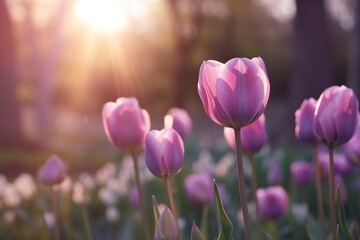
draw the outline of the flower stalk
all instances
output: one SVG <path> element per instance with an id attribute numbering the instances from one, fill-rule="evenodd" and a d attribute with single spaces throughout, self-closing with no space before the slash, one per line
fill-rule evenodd
<path id="1" fill-rule="evenodd" d="M 165 180 L 166 187 L 171 209 L 172 212 L 176 221 L 177 226 L 178 230 L 178 235 L 177 239 L 179 240 L 183 240 L 182 239 L 181 233 L 178 221 L 178 215 L 176 207 L 173 196 L 172 191 L 172 190 L 169 178 L 165 178 L 164 180 Z"/>
<path id="2" fill-rule="evenodd" d="M 140 206 L 140 208 L 143 220 L 144 226 L 144 232 L 146 240 L 150 240 L 151 238 L 150 239 L 149 225 L 146 211 L 144 199 L 143 192 L 141 184 L 139 169 L 137 160 L 137 156 L 135 152 L 134 151 L 131 155 L 133 160 L 135 176 L 135 180 L 139 196 Z"/>
<path id="3" fill-rule="evenodd" d="M 329 169 L 329 185 L 330 205 L 330 209 L 331 223 L 332 239 L 335 240 L 336 240 L 337 232 L 337 223 L 336 216 L 335 189 L 334 167 L 334 163 L 333 156 L 334 152 L 333 151 L 333 147 L 330 146 L 328 147 L 329 151 L 329 164 L 330 162 Z"/>
<path id="4" fill-rule="evenodd" d="M 57 208 L 56 199 L 56 194 L 55 190 L 53 186 L 50 186 L 50 194 L 52 210 L 53 212 L 55 221 L 54 226 L 54 236 L 55 240 L 60 240 L 60 233 L 59 220 Z"/>
<path id="5" fill-rule="evenodd" d="M 248 208 L 247 203 L 245 187 L 244 171 L 243 164 L 242 156 L 241 143 L 241 128 L 236 128 L 234 129 L 235 133 L 236 147 L 237 167 L 238 187 L 239 189 L 240 201 L 243 213 L 244 223 L 245 230 L 246 240 L 250 240 L 252 239 L 251 234 L 250 221 Z"/>
<path id="6" fill-rule="evenodd" d="M 250 154 L 249 157 L 250 157 L 251 167 L 251 171 L 252 171 L 251 175 L 252 185 L 253 199 L 255 203 L 256 213 L 257 231 L 257 238 L 258 240 L 262 240 L 262 231 L 263 233 L 261 222 L 259 208 L 256 192 L 257 188 L 257 182 L 255 160 L 254 154 Z"/>

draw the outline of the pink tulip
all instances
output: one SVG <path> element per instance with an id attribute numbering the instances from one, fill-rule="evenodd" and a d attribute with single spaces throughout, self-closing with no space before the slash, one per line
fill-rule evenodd
<path id="1" fill-rule="evenodd" d="M 166 179 L 178 173 L 182 168 L 184 161 L 184 148 L 183 141 L 179 134 L 173 128 L 167 128 L 160 131 L 154 130 L 150 131 L 146 136 L 145 153 L 145 157 L 146 163 L 150 171 L 156 176 Z"/>
<path id="2" fill-rule="evenodd" d="M 188 198 L 192 203 L 203 204 L 207 204 L 212 202 L 213 200 L 213 180 L 210 174 L 208 173 L 199 173 L 197 174 L 192 174 L 187 176 L 184 181 L 184 185 L 186 194 Z"/>
<path id="3" fill-rule="evenodd" d="M 247 154 L 256 153 L 260 151 L 262 147 L 266 144 L 267 140 L 267 136 L 265 126 L 265 117 L 263 113 L 257 120 L 241 129 L 241 143 L 242 151 Z M 235 138 L 235 134 L 233 129 L 225 127 L 224 130 L 224 134 L 225 138 L 230 146 L 236 151 Z"/>
<path id="4" fill-rule="evenodd" d="M 266 219 L 270 219 L 274 220 L 279 218 L 285 214 L 288 209 L 289 205 L 289 200 L 288 195 L 284 189 L 280 186 L 270 186 L 272 187 L 264 188 L 259 188 L 256 192 L 257 197 L 259 206 L 259 211 L 261 216 Z"/>
<path id="5" fill-rule="evenodd" d="M 269 81 L 263 60 L 259 57 L 251 60 L 246 58 L 233 58 L 224 64 L 216 61 L 211 60 L 203 62 L 200 69 L 198 85 L 198 91 L 207 115 L 216 123 L 225 127 L 240 128 L 245 126 L 255 121 L 263 113 L 269 99 L 270 87 Z"/>
<path id="6" fill-rule="evenodd" d="M 342 149 L 348 160 L 355 164 L 360 165 L 360 127 L 358 127 L 355 133 L 355 134 L 348 142 L 341 146 Z"/>
<path id="7" fill-rule="evenodd" d="M 40 169 L 38 173 L 38 177 L 41 182 L 45 184 L 50 186 L 61 183 L 65 178 L 66 176 L 66 169 L 64 164 L 61 159 L 57 156 L 56 155 L 52 155 L 47 161 Z"/>
<path id="8" fill-rule="evenodd" d="M 109 102 L 104 105 L 102 111 L 102 115 L 104 128 L 107 136 L 110 142 L 116 147 L 121 150 L 126 152 L 133 153 L 143 148 L 146 134 L 150 129 L 150 118 L 148 112 L 140 107 L 136 98 L 118 98 L 116 102 Z"/>
<path id="9" fill-rule="evenodd" d="M 168 112 L 164 119 L 164 128 L 172 128 L 176 130 L 184 140 L 186 138 L 191 134 L 192 128 L 192 122 L 191 118 L 189 114 L 185 109 L 177 108 L 171 108 Z"/>
<path id="10" fill-rule="evenodd" d="M 300 107 L 295 113 L 295 121 L 296 125 L 295 130 L 295 134 L 298 140 L 305 143 L 314 144 L 318 141 L 317 137 L 314 131 L 314 115 L 317 102 L 314 98 L 309 98 L 311 99 L 305 99 L 302 103 Z"/>
<path id="11" fill-rule="evenodd" d="M 318 138 L 325 142 L 328 146 L 333 147 L 341 145 L 350 140 L 354 134 L 358 125 L 358 108 L 359 104 L 357 99 L 353 90 L 343 86 L 332 86 L 332 87 L 325 89 L 318 100 L 315 112 L 314 123 L 314 130 Z"/>

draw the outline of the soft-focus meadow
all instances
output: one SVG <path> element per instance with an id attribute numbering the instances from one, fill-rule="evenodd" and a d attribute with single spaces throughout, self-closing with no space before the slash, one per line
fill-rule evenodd
<path id="1" fill-rule="evenodd" d="M 199 70 L 204 61 L 213 59 L 224 63 L 233 58 L 245 57 L 251 59 L 259 56 L 264 60 L 271 89 L 269 100 L 265 109 L 267 140 L 258 152 L 254 153 L 257 184 L 259 188 L 282 185 L 288 196 L 288 205 L 274 221 L 261 217 L 261 228 L 275 239 L 323 239 L 317 201 L 313 147 L 295 137 L 295 111 L 299 109 L 304 99 L 313 98 L 318 99 L 323 90 L 334 85 L 347 85 L 359 98 L 360 84 L 360 2 L 356 0 L 106 0 L 99 1 L 85 0 L 0 0 L 0 239 L 13 240 L 39 239 L 90 240 L 106 239 L 136 240 L 145 239 L 145 229 L 136 184 L 132 155 L 115 147 L 108 139 L 103 121 L 103 104 L 121 97 L 134 97 L 149 114 L 152 131 L 164 128 L 168 110 L 175 107 L 185 109 L 191 118 L 192 127 L 188 137 L 184 138 L 184 163 L 180 172 L 169 179 L 178 213 L 178 223 L 184 240 L 190 239 L 194 221 L 200 229 L 205 239 L 217 239 L 219 231 L 216 205 L 213 201 L 212 189 L 200 193 L 210 193 L 211 202 L 201 204 L 186 191 L 184 181 L 188 175 L 206 173 L 216 180 L 225 211 L 233 224 L 232 239 L 245 239 L 244 224 L 240 206 L 235 152 L 223 135 L 223 127 L 216 124 L 207 116 L 198 93 Z M 335 183 L 340 185 L 341 204 L 344 216 L 338 219 L 340 226 L 340 239 L 360 239 L 360 230 L 356 225 L 360 220 L 360 171 L 339 146 L 334 148 Z M 153 199 L 154 195 L 160 211 L 170 205 L 165 182 L 151 173 L 146 164 L 143 148 L 136 150 L 151 240 L 155 233 Z M 326 233 L 331 233 L 328 175 L 328 153 L 325 146 L 319 146 L 319 158 Z M 48 186 L 41 179 L 39 170 L 55 154 L 65 163 L 67 177 L 62 183 Z M 256 213 L 251 186 L 252 168 L 248 153 L 244 155 L 244 177 L 253 239 L 258 239 Z M 312 165 L 296 175 L 291 171 L 297 161 L 304 161 Z M 342 226 L 348 226 L 354 236 L 350 237 Z M 56 224 L 59 228 L 60 238 L 56 239 Z M 53 214 L 55 201 L 58 217 Z"/>

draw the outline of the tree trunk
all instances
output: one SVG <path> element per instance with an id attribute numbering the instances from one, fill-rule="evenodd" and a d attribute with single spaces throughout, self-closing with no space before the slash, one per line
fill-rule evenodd
<path id="1" fill-rule="evenodd" d="M 20 114 L 20 106 L 15 93 L 17 83 L 16 78 L 14 60 L 15 62 L 15 55 L 14 42 L 12 38 L 12 28 L 9 14 L 6 7 L 5 0 L 0 0 L 0 66 L 0 146 L 18 145 L 23 143 L 23 134 L 21 129 Z"/>
<path id="2" fill-rule="evenodd" d="M 294 56 L 292 73 L 288 98 L 290 100 L 287 106 L 288 109 L 286 119 L 287 132 L 285 132 L 287 141 L 294 142 L 295 138 L 294 133 L 294 113 L 300 106 L 304 99 L 312 97 L 318 99 L 323 90 L 331 85 L 332 81 L 331 74 L 331 56 L 330 41 L 324 4 L 324 0 L 296 0 L 297 13 L 294 24 Z"/>
<path id="3" fill-rule="evenodd" d="M 356 2 L 354 21 L 354 25 L 350 33 L 349 39 L 348 56 L 348 86 L 352 88 L 355 92 L 358 98 L 360 97 L 360 82 L 359 84 L 360 78 L 360 1 Z"/>

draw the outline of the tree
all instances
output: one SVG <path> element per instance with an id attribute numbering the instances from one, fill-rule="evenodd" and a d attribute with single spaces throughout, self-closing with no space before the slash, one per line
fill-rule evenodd
<path id="1" fill-rule="evenodd" d="M 14 63 L 15 53 L 14 42 L 12 38 L 12 27 L 10 17 L 6 7 L 5 0 L 0 0 L 0 66 L 0 145 L 17 145 L 23 143 L 24 138 L 21 127 L 20 116 L 20 105 L 16 97 L 16 86 L 17 82 Z"/>

